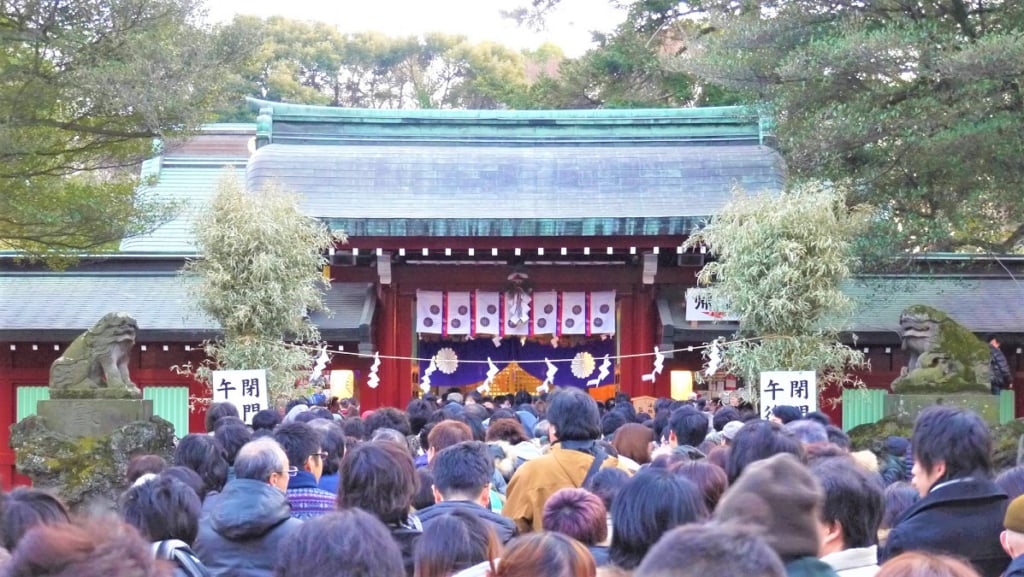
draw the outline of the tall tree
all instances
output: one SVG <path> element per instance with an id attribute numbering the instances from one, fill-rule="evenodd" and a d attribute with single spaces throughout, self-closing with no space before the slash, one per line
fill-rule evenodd
<path id="1" fill-rule="evenodd" d="M 208 383 L 212 371 L 220 369 L 267 369 L 268 388 L 273 398 L 294 396 L 295 385 L 309 374 L 313 355 L 301 345 L 318 345 L 319 332 L 306 316 L 309 311 L 323 310 L 322 295 L 329 284 L 322 275 L 326 252 L 337 238 L 319 222 L 300 213 L 298 196 L 276 190 L 264 190 L 247 193 L 234 177 L 225 175 L 208 210 L 204 212 L 195 227 L 196 243 L 203 257 L 187 263 L 184 273 L 194 278 L 193 295 L 202 310 L 219 322 L 223 332 L 223 339 L 205 343 L 204 348 L 209 361 L 197 367 L 185 366 L 178 369 Z"/>
<path id="2" fill-rule="evenodd" d="M 198 0 L 0 0 L 0 191 L 0 247 L 50 259 L 62 255 L 101 250 L 126 237 L 145 232 L 169 216 L 171 207 L 154 202 L 138 192 L 138 162 L 149 154 L 154 139 L 186 133 L 200 125 L 223 94 L 222 81 L 228 66 L 245 56 L 242 40 L 233 28 L 209 29 L 198 25 L 200 15 Z"/>
<path id="3" fill-rule="evenodd" d="M 704 0 L 698 3 L 705 16 L 703 32 L 677 61 L 679 68 L 745 92 L 751 99 L 765 102 L 776 118 L 779 144 L 794 177 L 825 179 L 849 184 L 849 202 L 875 206 L 874 234 L 867 237 L 866 247 L 890 253 L 900 250 L 1011 252 L 1024 249 L 1024 93 L 1024 3 L 999 0 L 942 0 L 861 2 L 848 0 L 780 0 L 738 3 L 730 0 Z"/>

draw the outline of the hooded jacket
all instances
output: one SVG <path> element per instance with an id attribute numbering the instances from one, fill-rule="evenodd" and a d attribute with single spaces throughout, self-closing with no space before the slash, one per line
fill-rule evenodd
<path id="1" fill-rule="evenodd" d="M 464 510 L 482 519 L 491 525 L 501 543 L 506 543 L 517 534 L 517 528 L 513 521 L 486 508 L 470 501 L 444 501 L 418 511 L 416 515 L 420 520 L 424 528 L 429 527 L 432 522 L 439 517 L 455 510 Z"/>
<path id="2" fill-rule="evenodd" d="M 196 554 L 214 577 L 268 577 L 272 575 L 280 546 L 284 539 L 301 527 L 302 522 L 291 517 L 291 509 L 286 494 L 268 483 L 249 479 L 235 479 L 227 484 L 207 514 L 201 518 L 194 549 Z"/>

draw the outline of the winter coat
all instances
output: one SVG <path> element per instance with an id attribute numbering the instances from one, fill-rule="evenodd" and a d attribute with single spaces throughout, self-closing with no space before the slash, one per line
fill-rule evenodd
<path id="1" fill-rule="evenodd" d="M 785 563 L 785 568 L 787 577 L 838 577 L 837 573 L 827 564 L 815 557 L 801 557 Z"/>
<path id="2" fill-rule="evenodd" d="M 268 577 L 272 575 L 281 543 L 301 527 L 302 521 L 293 518 L 286 494 L 268 483 L 249 479 L 236 479 L 229 482 L 210 509 L 209 514 L 200 518 L 199 529 L 194 548 L 195 553 L 214 577 Z"/>
<path id="3" fill-rule="evenodd" d="M 949 554 L 969 560 L 983 577 L 999 577 L 1010 561 L 999 543 L 1008 497 L 991 479 L 962 478 L 933 488 L 929 494 L 912 505 L 898 520 L 888 536 L 884 550 L 879 555 L 881 563 L 906 551 L 924 551 Z"/>
<path id="4" fill-rule="evenodd" d="M 438 517 L 456 510 L 463 510 L 490 523 L 502 544 L 506 543 L 517 534 L 517 528 L 513 521 L 503 516 L 493 512 L 478 504 L 468 501 L 444 501 L 416 512 L 416 514 L 424 528 L 428 528 Z"/>
<path id="5" fill-rule="evenodd" d="M 1004 577 L 1024 577 L 1024 556 L 1020 556 L 1012 560 L 1004 573 Z"/>

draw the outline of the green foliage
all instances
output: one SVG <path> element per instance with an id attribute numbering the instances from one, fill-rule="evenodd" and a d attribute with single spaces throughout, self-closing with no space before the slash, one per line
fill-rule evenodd
<path id="1" fill-rule="evenodd" d="M 149 154 L 153 138 L 186 134 L 206 120 L 209 111 L 221 98 L 226 67 L 245 55 L 241 38 L 231 29 L 209 29 L 198 26 L 199 4 L 194 0 L 83 0 L 70 3 L 54 0 L 0 3 L 0 143 L 0 247 L 61 263 L 64 256 L 111 249 L 124 237 L 145 233 L 170 217 L 176 207 L 158 202 L 138 192 L 138 163 Z"/>
<path id="2" fill-rule="evenodd" d="M 313 355 L 302 345 L 313 345 L 319 341 L 319 332 L 306 316 L 309 311 L 323 310 L 322 295 L 329 283 L 322 276 L 326 252 L 337 238 L 319 222 L 303 215 L 296 195 L 275 190 L 264 190 L 247 194 L 230 174 L 221 181 L 209 210 L 197 222 L 195 232 L 197 245 L 203 257 L 187 264 L 185 273 L 196 277 L 194 297 L 202 310 L 218 321 L 223 330 L 223 340 L 205 343 L 205 352 L 212 361 L 194 369 L 194 374 L 207 383 L 214 369 L 266 369 L 272 398 L 294 396 L 296 384 L 309 374 Z M 187 365 L 182 371 L 192 372 L 193 368 Z"/>
<path id="3" fill-rule="evenodd" d="M 864 255 L 890 255 L 899 250 L 1011 252 L 1024 249 L 1024 203 L 1020 203 L 1024 179 L 1024 41 L 1024 3 L 998 0 L 846 3 L 821 0 L 794 0 L 744 4 L 740 10 L 732 0 L 704 0 L 698 3 L 705 26 L 691 41 L 691 49 L 677 59 L 678 68 L 746 93 L 749 99 L 767 103 L 776 115 L 779 144 L 794 177 L 847 183 L 851 204 L 867 203 L 874 208 L 874 223 L 857 245 Z"/>
<path id="4" fill-rule="evenodd" d="M 698 277 L 700 282 L 711 286 L 712 299 L 741 320 L 736 339 L 745 339 L 730 345 L 724 351 L 724 368 L 742 377 L 747 384 L 758 383 L 760 372 L 774 370 L 814 370 L 818 372 L 819 391 L 830 385 L 839 385 L 851 381 L 850 371 L 865 365 L 862 354 L 839 343 L 837 334 L 841 327 L 832 325 L 830 319 L 843 318 L 852 305 L 838 286 L 849 276 L 853 260 L 850 250 L 850 240 L 860 226 L 862 215 L 846 210 L 843 192 L 832 187 L 805 184 L 778 196 L 744 196 L 741 192 L 704 228 L 687 241 L 690 246 L 704 243 L 716 259 L 705 266 Z"/>

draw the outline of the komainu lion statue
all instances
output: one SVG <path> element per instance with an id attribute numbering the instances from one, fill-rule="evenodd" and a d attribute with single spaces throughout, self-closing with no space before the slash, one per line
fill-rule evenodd
<path id="1" fill-rule="evenodd" d="M 902 348 L 907 352 L 907 365 L 902 371 L 901 376 L 892 383 L 893 393 L 975 392 L 986 393 L 991 391 L 989 379 L 989 365 L 990 355 L 987 345 L 967 329 L 941 311 L 924 305 L 917 305 L 906 308 L 901 315 Z"/>
<path id="2" fill-rule="evenodd" d="M 138 327 L 134 318 L 127 313 L 108 313 L 93 327 L 75 339 L 62 355 L 51 365 L 49 386 L 52 398 L 86 398 L 93 397 L 116 398 L 141 398 L 141 392 L 130 379 L 128 365 L 131 350 L 134 345 Z"/>

